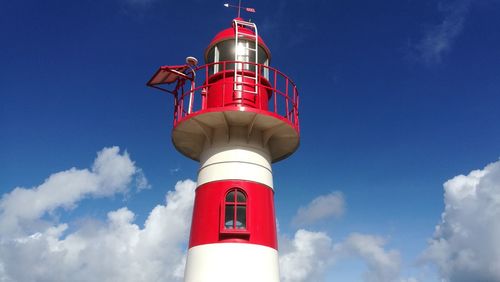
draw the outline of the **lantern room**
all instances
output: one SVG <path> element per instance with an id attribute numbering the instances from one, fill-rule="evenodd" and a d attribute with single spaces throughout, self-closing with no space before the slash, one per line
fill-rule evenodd
<path id="1" fill-rule="evenodd" d="M 213 39 L 205 51 L 205 60 L 206 64 L 211 64 L 225 61 L 228 62 L 227 69 L 234 69 L 234 64 L 229 61 L 238 61 L 250 63 L 252 62 L 269 66 L 271 54 L 270 51 L 260 36 L 247 24 L 241 24 L 244 23 L 248 23 L 239 18 L 235 18 L 232 23 L 232 27 L 226 29 L 218 33 Z M 255 65 L 247 65 L 243 66 L 248 70 L 253 69 L 255 72 Z M 212 68 L 211 73 L 218 72 L 217 68 Z M 268 71 L 264 76 L 268 77 Z M 254 49 L 257 43 L 257 50 Z"/>
<path id="2" fill-rule="evenodd" d="M 228 106 L 243 106 L 263 109 L 268 110 L 268 102 L 271 97 L 272 93 L 269 82 L 269 72 L 268 68 L 270 59 L 270 52 L 263 40 L 259 37 L 255 24 L 245 21 L 240 18 L 237 18 L 232 21 L 232 27 L 224 30 L 217 34 L 209 45 L 205 52 L 205 61 L 209 68 L 209 77 L 207 83 L 211 86 L 207 88 L 207 107 L 210 108 Z M 224 91 L 227 87 L 232 88 L 234 91 Z M 224 93 L 223 97 L 219 93 Z"/>
<path id="3" fill-rule="evenodd" d="M 255 142 L 256 146 L 263 147 L 269 150 L 272 162 L 284 159 L 295 151 L 299 144 L 299 102 L 298 91 L 293 81 L 280 71 L 270 66 L 271 52 L 258 33 L 256 24 L 237 18 L 232 21 L 231 26 L 218 33 L 209 44 L 204 53 L 205 65 L 198 65 L 196 59 L 188 57 L 185 65 L 161 66 L 146 85 L 172 94 L 174 98 L 174 128 L 172 134 L 172 140 L 178 151 L 195 160 L 199 160 L 205 147 L 231 139 L 236 132 L 249 144 Z"/>

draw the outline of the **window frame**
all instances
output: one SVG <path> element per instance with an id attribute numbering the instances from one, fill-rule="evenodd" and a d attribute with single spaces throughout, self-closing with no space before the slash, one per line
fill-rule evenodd
<path id="1" fill-rule="evenodd" d="M 250 218 L 249 207 L 250 205 L 248 193 L 244 189 L 240 187 L 231 187 L 225 191 L 221 200 L 220 211 L 220 228 L 219 226 L 220 234 L 226 237 L 247 238 L 250 234 Z M 240 229 L 234 228 L 227 229 L 225 225 L 226 219 L 225 209 L 228 204 L 233 204 L 233 207 L 244 206 L 245 208 L 245 215 L 246 221 L 245 228 Z M 226 199 L 227 195 L 233 191 L 237 193 L 237 192 L 241 192 L 245 197 L 246 201 L 241 203 L 237 202 L 237 194 L 235 194 L 235 200 L 232 202 L 227 202 Z M 236 211 L 234 215 L 236 217 Z M 233 222 L 235 219 L 233 217 Z"/>

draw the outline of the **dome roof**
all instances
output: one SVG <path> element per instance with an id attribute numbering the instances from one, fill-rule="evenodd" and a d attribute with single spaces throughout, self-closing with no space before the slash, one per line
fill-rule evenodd
<path id="1" fill-rule="evenodd" d="M 235 38 L 235 30 L 232 26 L 219 32 L 212 40 L 208 46 L 205 51 L 205 59 L 207 58 L 208 52 L 214 45 L 218 43 L 226 40 L 230 40 Z M 268 58 L 270 59 L 271 58 L 271 54 L 269 49 L 263 40 L 259 35 L 258 38 L 258 45 L 262 47 L 266 53 Z M 244 27 L 240 27 L 239 30 L 241 33 L 254 35 L 254 32 Z M 239 18 L 234 19 L 237 20 L 243 21 L 243 19 Z"/>

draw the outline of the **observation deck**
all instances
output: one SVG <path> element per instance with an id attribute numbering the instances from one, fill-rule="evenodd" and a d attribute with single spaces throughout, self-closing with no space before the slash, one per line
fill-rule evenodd
<path id="1" fill-rule="evenodd" d="M 203 148 L 214 142 L 221 142 L 228 141 L 237 130 L 245 138 L 248 144 L 257 142 L 261 146 L 268 147 L 272 162 L 276 162 L 285 158 L 290 155 L 298 148 L 300 131 L 299 120 L 299 97 L 297 87 L 291 79 L 280 71 L 265 64 L 241 61 L 222 61 L 194 67 L 184 66 L 161 66 L 146 85 L 171 93 L 174 97 L 174 110 L 172 140 L 177 150 L 193 160 L 199 161 Z M 175 86 L 170 90 L 164 87 L 169 83 Z"/>

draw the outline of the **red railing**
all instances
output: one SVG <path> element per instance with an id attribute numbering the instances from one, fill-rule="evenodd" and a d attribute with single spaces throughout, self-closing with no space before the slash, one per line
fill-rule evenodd
<path id="1" fill-rule="evenodd" d="M 213 105 L 209 107 L 208 102 L 210 98 L 206 95 L 220 95 L 221 102 L 221 106 L 233 108 L 246 105 L 238 104 L 233 98 L 229 102 L 226 97 L 234 97 L 234 95 L 241 95 L 246 92 L 234 89 L 254 89 L 258 93 L 254 94 L 256 100 L 252 108 L 273 113 L 283 119 L 285 119 L 299 132 L 299 97 L 297 88 L 293 81 L 277 69 L 262 64 L 234 61 L 224 61 L 195 67 L 187 71 L 188 76 L 193 79 L 179 79 L 174 93 L 175 97 L 174 122 L 174 126 L 191 115 L 199 113 L 208 109 L 214 109 Z M 256 69 L 259 73 L 257 82 L 247 79 L 254 77 Z M 211 93 L 210 88 L 215 86 L 220 93 Z M 244 81 L 236 81 L 239 79 L 233 79 L 235 75 L 242 77 Z M 236 73 L 234 69 L 235 65 L 238 70 Z M 267 102 L 261 100 L 268 98 Z"/>

